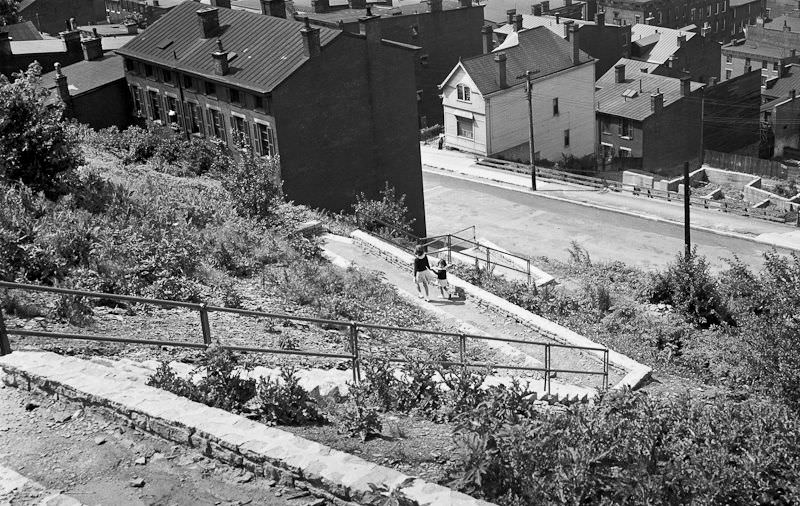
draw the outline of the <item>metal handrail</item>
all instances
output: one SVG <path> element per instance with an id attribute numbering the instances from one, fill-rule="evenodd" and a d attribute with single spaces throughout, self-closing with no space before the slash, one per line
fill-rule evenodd
<path id="1" fill-rule="evenodd" d="M 349 353 L 334 353 L 229 345 L 220 342 L 220 347 L 226 350 L 271 354 L 320 357 L 351 360 L 354 382 L 360 383 L 360 364 L 359 329 L 369 329 L 399 332 L 412 332 L 428 335 L 459 338 L 459 361 L 437 361 L 441 366 L 490 367 L 497 369 L 520 370 L 544 373 L 544 384 L 546 392 L 550 394 L 550 377 L 552 373 L 562 373 L 596 375 L 602 376 L 603 388 L 608 388 L 609 364 L 609 348 L 570 345 L 460 333 L 423 329 L 289 315 L 288 314 L 210 306 L 204 303 L 189 303 L 141 297 L 0 281 L 0 288 L 43 292 L 92 298 L 98 298 L 194 310 L 199 312 L 203 343 L 114 337 L 110 336 L 6 328 L 3 312 L 0 307 L 0 356 L 12 353 L 8 335 L 27 337 L 42 337 L 93 341 L 206 349 L 213 344 L 208 316 L 210 312 L 226 313 L 249 317 L 260 317 L 338 326 L 349 329 Z M 466 339 L 514 343 L 544 347 L 545 357 L 545 368 L 535 367 L 470 362 L 466 360 Z M 550 351 L 554 347 L 602 353 L 603 371 L 582 371 L 552 368 L 550 364 Z M 390 357 L 389 362 L 408 362 L 404 358 Z"/>

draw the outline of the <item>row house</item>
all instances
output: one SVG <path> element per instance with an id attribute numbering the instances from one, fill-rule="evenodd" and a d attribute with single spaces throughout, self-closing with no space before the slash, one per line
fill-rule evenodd
<path id="1" fill-rule="evenodd" d="M 780 77 L 783 69 L 786 65 L 800 62 L 797 51 L 800 46 L 800 31 L 782 30 L 769 29 L 762 25 L 752 25 L 747 28 L 745 39 L 738 39 L 721 47 L 721 77 L 723 81 L 760 69 L 762 77 L 762 85 L 771 78 Z"/>
<path id="2" fill-rule="evenodd" d="M 669 0 L 599 0 L 599 9 L 607 11 L 607 22 L 619 24 L 650 24 L 670 28 L 687 30 L 692 29 L 718 42 L 727 42 L 742 35 L 745 27 L 755 23 L 757 17 L 761 16 L 763 8 L 762 0 L 691 0 L 687 1 Z"/>
<path id="3" fill-rule="evenodd" d="M 261 156 L 279 156 L 284 190 L 288 198 L 303 204 L 336 211 L 349 209 L 360 192 L 375 197 L 387 182 L 405 195 L 411 216 L 416 219 L 417 233 L 425 234 L 421 167 L 415 109 L 414 58 L 416 48 L 382 39 L 377 15 L 360 19 L 362 30 L 357 34 L 322 28 L 284 18 L 222 8 L 204 7 L 189 1 L 171 10 L 121 50 L 135 114 L 152 122 L 172 125 L 187 136 L 216 138 L 232 149 L 244 144 Z"/>
<path id="4" fill-rule="evenodd" d="M 596 61 L 580 49 L 578 32 L 574 28 L 568 41 L 542 26 L 517 32 L 514 42 L 507 39 L 502 46 L 486 54 L 461 60 L 441 85 L 445 120 L 444 127 L 445 142 L 448 146 L 476 154 L 526 162 L 530 160 L 529 147 L 529 109 L 526 100 L 526 72 L 530 71 L 533 103 L 535 158 L 555 161 L 567 156 L 583 157 L 594 153 L 595 133 L 593 125 L 594 66 Z"/>
<path id="5" fill-rule="evenodd" d="M 684 161 L 697 159 L 701 149 L 702 102 L 699 95 L 705 84 L 693 82 L 687 77 L 681 79 L 644 72 L 627 72 L 629 64 L 635 67 L 636 63 L 623 59 L 596 82 L 596 123 L 599 143 L 597 151 L 603 164 L 619 165 L 624 168 L 634 168 L 666 176 L 678 174 Z"/>
<path id="6" fill-rule="evenodd" d="M 312 12 L 298 11 L 294 14 L 295 19 L 308 18 L 313 25 L 335 28 L 357 33 L 359 29 L 359 19 L 366 15 L 368 7 L 372 15 L 378 16 L 382 36 L 393 41 L 421 47 L 416 56 L 415 77 L 417 96 L 417 109 L 420 128 L 443 123 L 442 106 L 438 86 L 460 58 L 478 55 L 482 53 L 481 30 L 484 23 L 484 5 L 474 5 L 472 0 L 461 0 L 457 2 L 438 0 L 395 7 L 370 4 L 361 6 L 355 2 L 341 6 L 331 6 L 329 0 L 314 0 Z"/>
<path id="7" fill-rule="evenodd" d="M 721 45 L 713 39 L 688 30 L 678 30 L 655 25 L 641 24 L 632 25 L 631 38 L 631 58 L 657 65 L 651 73 L 679 78 L 687 75 L 694 81 L 708 83 L 718 81 L 720 77 L 720 67 Z"/>

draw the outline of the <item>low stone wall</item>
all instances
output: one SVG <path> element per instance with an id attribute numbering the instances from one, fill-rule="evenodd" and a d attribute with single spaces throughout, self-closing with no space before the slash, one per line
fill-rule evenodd
<path id="1" fill-rule="evenodd" d="M 604 348 L 604 347 L 573 331 L 528 311 L 467 282 L 449 273 L 448 280 L 452 285 L 463 288 L 466 294 L 478 304 L 507 317 L 514 319 L 538 334 L 564 344 L 580 346 Z M 356 244 L 398 266 L 410 269 L 413 261 L 413 255 L 397 247 L 357 229 L 350 235 Z M 652 369 L 621 354 L 609 349 L 609 365 L 628 373 L 614 388 L 630 387 L 635 388 L 641 385 L 649 376 Z M 591 352 L 600 361 L 603 357 L 603 352 Z"/>
<path id="2" fill-rule="evenodd" d="M 655 177 L 652 175 L 641 174 L 641 173 L 630 171 L 624 171 L 622 175 L 622 181 L 623 185 L 630 185 L 642 188 L 653 188 Z"/>
<path id="3" fill-rule="evenodd" d="M 761 188 L 761 177 L 753 175 L 708 167 L 705 167 L 701 170 L 705 171 L 706 179 L 709 182 L 715 184 L 740 184 L 744 186 L 748 185 L 757 188 Z"/>
<path id="4" fill-rule="evenodd" d="M 100 364 L 47 352 L 16 351 L 0 358 L 0 368 L 5 372 L 4 383 L 29 390 L 34 389 L 92 406 L 107 416 L 174 442 L 192 447 L 208 456 L 287 485 L 302 486 L 338 506 L 386 504 L 387 497 L 374 491 L 373 487 L 399 490 L 407 500 L 402 504 L 440 506 L 483 506 L 491 504 L 449 489 L 364 460 L 360 458 L 222 410 L 206 406 L 162 390 L 146 386 L 126 378 L 124 373 Z"/>

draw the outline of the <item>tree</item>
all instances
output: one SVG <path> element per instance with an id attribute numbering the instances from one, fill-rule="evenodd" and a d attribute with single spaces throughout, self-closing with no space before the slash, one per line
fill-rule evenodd
<path id="1" fill-rule="evenodd" d="M 0 25 L 7 25 L 21 22 L 22 20 L 18 13 L 18 0 L 0 0 Z"/>
<path id="2" fill-rule="evenodd" d="M 276 207 L 276 202 L 282 198 L 282 187 L 280 177 L 280 168 L 278 156 L 265 158 L 254 155 L 251 150 L 240 150 L 239 160 L 231 164 L 222 181 L 224 188 L 230 193 L 239 214 L 246 217 L 266 219 L 272 215 Z"/>
<path id="3" fill-rule="evenodd" d="M 57 185 L 59 178 L 68 175 L 84 162 L 76 130 L 63 119 L 64 105 L 51 98 L 50 91 L 41 85 L 41 66 L 35 61 L 24 71 L 14 75 L 14 80 L 10 81 L 4 76 L 0 76 L 0 178 L 20 181 L 36 191 L 52 192 Z"/>

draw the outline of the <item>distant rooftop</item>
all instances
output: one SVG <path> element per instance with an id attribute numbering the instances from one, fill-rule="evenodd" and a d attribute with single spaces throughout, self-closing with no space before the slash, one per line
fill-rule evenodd
<path id="1" fill-rule="evenodd" d="M 630 71 L 641 63 L 628 59 L 622 58 L 616 64 L 625 64 L 625 80 L 621 83 L 616 83 L 616 68 L 613 67 L 597 81 L 596 86 L 595 99 L 598 112 L 631 119 L 639 122 L 654 114 L 651 108 L 651 94 L 659 92 L 663 94 L 663 107 L 665 108 L 681 99 L 680 79 L 647 73 Z M 689 89 L 693 92 L 703 87 L 703 83 L 691 82 Z"/>
<path id="2" fill-rule="evenodd" d="M 800 92 L 800 65 L 796 64 L 790 64 L 782 77 L 767 79 L 761 91 L 762 96 L 779 98 L 789 96 L 792 89 Z"/>
<path id="3" fill-rule="evenodd" d="M 788 27 L 793 32 L 800 32 L 800 18 L 789 16 L 783 15 L 764 23 L 764 29 L 783 31 L 784 27 Z"/>
<path id="4" fill-rule="evenodd" d="M 13 54 L 57 53 L 65 51 L 64 40 L 57 38 L 52 39 L 21 41 L 11 41 L 11 49 Z M 104 51 L 109 51 L 118 49 L 134 38 L 134 34 L 129 36 L 111 37 L 104 37 L 100 40 Z"/>
<path id="5" fill-rule="evenodd" d="M 527 14 L 523 14 L 523 28 L 526 29 L 540 27 L 545 27 L 557 35 L 561 36 L 565 36 L 565 21 L 573 21 L 576 26 L 591 25 L 596 24 L 592 21 L 578 20 L 561 17 L 559 17 L 557 22 L 555 16 L 546 15 L 542 16 L 538 16 Z M 514 32 L 514 25 L 510 24 L 505 24 L 493 30 L 496 34 L 508 35 Z"/>
<path id="6" fill-rule="evenodd" d="M 30 21 L 24 21 L 24 22 L 8 25 L 0 26 L 0 32 L 7 32 L 12 40 L 18 41 L 41 40 L 43 39 L 42 35 Z"/>
<path id="7" fill-rule="evenodd" d="M 299 16 L 307 16 L 311 19 L 336 23 L 340 21 L 347 23 L 354 22 L 366 15 L 366 9 L 340 9 L 322 13 L 314 13 L 309 6 L 298 5 L 296 2 L 295 7 Z M 387 17 L 402 15 L 418 14 L 430 12 L 430 6 L 428 2 L 419 2 L 421 3 L 407 4 L 396 7 L 375 4 L 370 6 L 371 13 L 378 16 Z M 460 2 L 453 0 L 443 0 L 442 5 L 442 10 L 450 10 L 460 8 Z"/>
<path id="8" fill-rule="evenodd" d="M 667 62 L 671 56 L 679 49 L 678 38 L 685 35 L 687 41 L 691 40 L 694 36 L 700 36 L 694 32 L 685 31 L 640 23 L 632 25 L 631 30 L 631 42 L 639 47 L 640 51 L 640 58 L 652 63 L 663 64 Z"/>
<path id="9" fill-rule="evenodd" d="M 780 47 L 765 43 L 751 41 L 747 41 L 737 44 L 736 41 L 721 46 L 724 54 L 736 54 L 745 57 L 768 57 L 778 59 L 791 56 L 791 49 Z"/>
<path id="10" fill-rule="evenodd" d="M 68 88 L 72 97 L 76 97 L 106 85 L 125 78 L 122 56 L 108 54 L 99 59 L 90 61 L 82 61 L 63 67 L 62 72 L 67 78 Z M 42 75 L 42 83 L 49 89 L 56 89 L 55 78 L 56 74 L 53 70 Z"/>
<path id="11" fill-rule="evenodd" d="M 516 14 L 532 14 L 531 8 L 533 4 L 540 3 L 540 0 L 532 0 L 528 2 L 524 2 L 519 0 L 486 0 L 484 7 L 484 19 L 498 24 L 507 22 L 507 11 L 511 9 L 516 9 Z M 550 9 L 557 9 L 566 6 L 566 0 L 550 0 Z M 573 5 L 585 3 L 578 0 L 574 0 Z"/>

